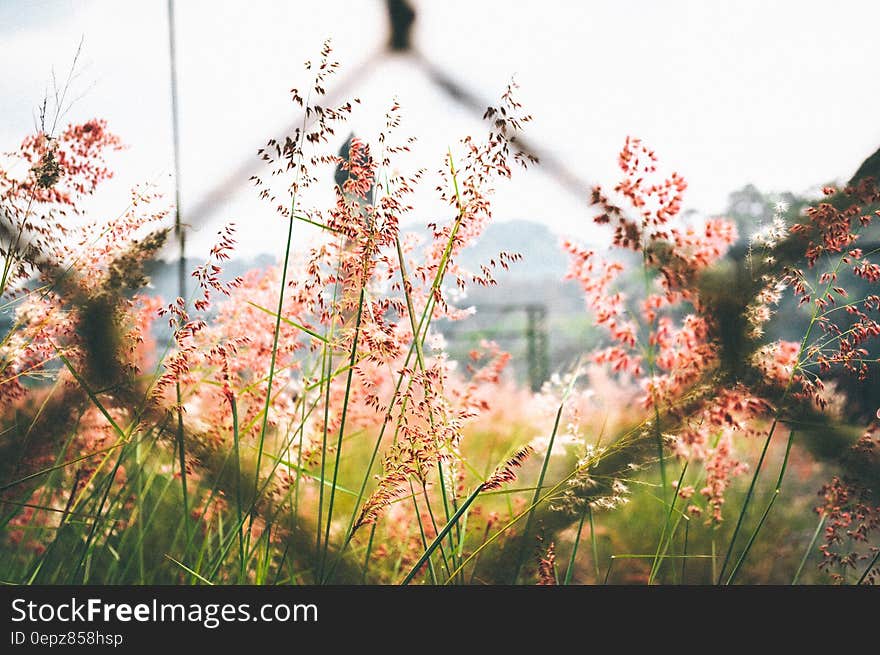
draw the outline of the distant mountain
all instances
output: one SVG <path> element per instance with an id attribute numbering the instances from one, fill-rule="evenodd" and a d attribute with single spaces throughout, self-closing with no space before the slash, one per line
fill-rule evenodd
<path id="1" fill-rule="evenodd" d="M 512 266 L 506 273 L 502 271 L 495 277 L 499 280 L 532 280 L 546 278 L 562 280 L 568 268 L 568 259 L 562 251 L 559 243 L 560 239 L 544 224 L 528 220 L 513 220 L 504 222 L 489 224 L 479 239 L 462 253 L 459 263 L 467 269 L 479 271 L 479 265 L 497 257 L 498 253 L 502 251 L 522 254 L 524 260 Z"/>
<path id="2" fill-rule="evenodd" d="M 150 294 L 159 296 L 167 302 L 179 296 L 178 285 L 178 278 L 179 264 L 177 260 L 170 261 L 162 259 L 157 259 L 147 263 L 144 268 L 146 274 L 150 279 L 151 283 Z M 261 254 L 251 258 L 235 258 L 223 263 L 221 279 L 230 280 L 243 275 L 248 271 L 273 265 L 277 261 L 273 255 Z M 204 264 L 204 259 L 187 258 L 184 263 L 187 281 L 187 289 L 191 291 L 196 281 L 190 275 L 195 268 Z"/>
<path id="3" fill-rule="evenodd" d="M 525 219 L 489 224 L 479 239 L 469 245 L 460 255 L 459 263 L 466 270 L 479 273 L 481 265 L 493 260 L 498 261 L 499 252 L 519 253 L 523 260 L 511 264 L 507 272 L 498 267 L 493 274 L 498 285 L 487 290 L 473 285 L 469 291 L 470 302 L 475 304 L 540 302 L 551 305 L 553 311 L 573 311 L 573 300 L 581 311 L 580 293 L 575 284 L 562 281 L 568 269 L 568 258 L 560 248 L 559 239 L 548 227 L 538 222 Z M 167 299 L 177 297 L 178 261 L 157 260 L 147 264 L 145 271 L 151 280 L 153 293 Z M 264 268 L 278 262 L 275 255 L 261 254 L 251 258 L 236 258 L 223 263 L 223 279 L 231 279 L 255 268 Z M 192 284 L 191 271 L 203 263 L 203 259 L 189 258 L 185 262 L 188 284 Z"/>

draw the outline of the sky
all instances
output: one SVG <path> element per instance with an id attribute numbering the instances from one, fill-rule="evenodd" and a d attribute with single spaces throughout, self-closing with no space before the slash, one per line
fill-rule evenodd
<path id="1" fill-rule="evenodd" d="M 614 184 L 617 154 L 627 134 L 639 137 L 659 154 L 661 166 L 682 173 L 689 183 L 685 207 L 707 215 L 723 211 L 728 193 L 752 182 L 764 191 L 804 191 L 831 180 L 845 180 L 880 144 L 880 87 L 876 83 L 876 25 L 880 24 L 880 3 L 873 1 L 712 1 L 616 2 L 413 0 L 418 15 L 413 39 L 425 57 L 489 104 L 514 75 L 521 100 L 534 119 L 526 135 L 589 183 Z M 206 253 L 220 227 L 230 220 L 238 225 L 241 254 L 281 254 L 286 225 L 256 194 L 245 175 L 227 183 L 231 172 L 256 159 L 256 151 L 268 138 L 283 134 L 297 115 L 288 90 L 309 83 L 302 62 L 317 58 L 323 39 L 330 38 L 343 72 L 360 71 L 347 91 L 363 101 L 350 127 L 365 139 L 375 138 L 385 111 L 396 97 L 403 108 L 403 132 L 420 138 L 411 157 L 399 163 L 404 171 L 420 166 L 436 171 L 446 150 L 466 135 L 483 133 L 480 117 L 455 104 L 406 57 L 386 58 L 367 70 L 359 68 L 387 39 L 385 3 L 380 0 L 302 2 L 257 0 L 177 0 L 175 5 L 180 116 L 182 214 L 187 222 L 205 195 L 223 185 L 223 201 L 208 214 L 194 218 L 189 237 L 190 253 Z M 127 205 L 129 188 L 147 180 L 169 186 L 173 174 L 167 1 L 0 0 L 0 59 L 7 63 L 0 77 L 0 151 L 12 150 L 34 126 L 34 115 L 53 74 L 63 78 L 82 38 L 82 56 L 71 89 L 76 100 L 66 116 L 72 122 L 102 116 L 129 147 L 111 160 L 117 175 L 88 207 L 97 214 L 115 215 Z M 586 192 L 573 195 L 537 166 L 496 189 L 495 220 L 539 220 L 561 235 L 594 241 Z M 416 220 L 423 224 L 446 217 L 429 184 L 416 197 Z"/>

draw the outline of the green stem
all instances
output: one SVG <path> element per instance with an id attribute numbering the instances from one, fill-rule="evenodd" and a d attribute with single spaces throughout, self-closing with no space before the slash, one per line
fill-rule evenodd
<path id="1" fill-rule="evenodd" d="M 716 581 L 716 584 L 720 584 L 731 556 L 740 530 L 744 521 L 747 509 L 754 491 L 764 461 L 778 421 L 775 418 L 764 444 L 742 506 L 738 518 L 737 522 L 729 543 L 728 548 L 719 573 L 716 578 L 713 571 L 713 577 Z"/>
<path id="2" fill-rule="evenodd" d="M 421 540 L 424 553 L 427 557 L 427 561 L 429 574 L 432 584 L 436 586 L 438 584 L 433 562 L 430 558 L 430 555 L 433 551 L 429 548 L 422 520 L 414 487 L 410 481 L 411 496 L 413 503 Z M 404 584 L 408 584 L 405 580 Z"/>
<path id="3" fill-rule="evenodd" d="M 341 417 L 337 439 L 335 459 L 332 483 L 328 505 L 326 525 L 324 540 L 324 552 L 319 570 L 322 575 L 329 547 L 329 539 L 336 492 L 336 487 L 340 466 L 340 461 L 349 403 L 350 394 L 357 356 L 357 351 L 361 327 L 365 294 L 365 279 L 361 284 L 355 328 L 351 350 Z"/>
<path id="4" fill-rule="evenodd" d="M 438 269 L 432 282 L 425 307 L 417 324 L 415 320 L 415 310 L 410 291 L 411 287 L 408 278 L 401 243 L 397 240 L 396 245 L 403 285 L 403 289 L 413 334 L 413 341 L 410 346 L 402 369 L 407 369 L 414 353 L 424 369 L 422 347 L 423 333 L 427 334 L 434 308 L 435 296 L 442 284 L 447 266 L 450 259 L 455 239 L 464 219 L 464 210 L 457 179 L 457 174 L 450 149 L 449 153 L 449 167 L 455 193 L 458 213 L 438 265 Z M 363 497 L 388 424 L 391 417 L 393 403 L 389 403 L 388 408 L 362 481 L 339 557 L 344 554 L 354 534 L 354 526 Z M 404 372 L 401 372 L 397 379 L 392 399 L 397 397 L 404 380 Z M 403 406 L 401 406 L 401 416 L 398 420 L 398 428 L 403 416 Z"/>
<path id="5" fill-rule="evenodd" d="M 733 583 L 738 573 L 766 520 L 774 504 L 781 492 L 781 486 L 787 466 L 795 432 L 791 431 L 789 437 L 783 462 L 772 496 L 758 524 L 752 534 L 728 579 L 726 584 L 729 585 Z"/>
<path id="6" fill-rule="evenodd" d="M 826 521 L 826 516 L 821 514 L 815 530 L 792 580 L 791 585 L 796 585 L 812 551 Z"/>
<path id="7" fill-rule="evenodd" d="M 245 547 L 244 543 L 242 502 L 241 487 L 241 472 L 240 441 L 237 406 L 234 396 L 230 396 L 229 400 L 231 408 L 233 425 L 234 454 L 236 469 L 236 501 L 238 525 L 239 556 L 240 564 L 240 580 L 245 583 Z"/>
<path id="8" fill-rule="evenodd" d="M 144 472 L 140 443 L 139 441 L 135 443 L 136 476 L 137 492 L 137 528 L 138 540 L 136 546 L 136 555 L 138 567 L 138 582 L 141 586 L 145 584 L 145 566 L 143 546 L 144 528 L 144 482 L 143 478 Z"/>
<path id="9" fill-rule="evenodd" d="M 674 532 L 667 537 L 669 530 L 670 522 L 678 496 L 677 491 L 669 505 L 669 507 L 659 541 L 649 577 L 648 584 L 652 584 L 659 570 L 662 559 L 661 553 L 665 552 L 674 535 Z M 680 489 L 688 467 L 688 462 L 686 461 L 682 469 L 676 488 L 676 490 Z M 665 502 L 665 493 L 661 497 Z"/>
<path id="10" fill-rule="evenodd" d="M 181 389 L 179 379 L 176 383 L 176 392 L 177 406 L 176 410 L 177 418 L 177 433 L 176 437 L 178 450 L 178 457 L 180 469 L 182 498 L 183 518 L 187 543 L 189 542 L 190 530 L 189 511 L 188 507 L 189 501 L 188 497 L 184 431 Z"/>
<path id="11" fill-rule="evenodd" d="M 362 575 L 361 584 L 366 584 L 370 558 L 372 552 L 373 542 L 376 530 L 376 523 L 373 523 L 371 527 L 370 534 L 365 554 Z"/>
<path id="12" fill-rule="evenodd" d="M 435 534 L 439 532 L 435 517 L 431 506 L 425 481 L 423 480 L 421 485 L 427 511 L 431 522 L 431 526 Z M 449 562 L 442 544 L 439 549 L 442 562 L 447 575 L 447 579 L 450 579 L 450 573 Z M 450 532 L 450 538 L 452 536 Z"/>
<path id="13" fill-rule="evenodd" d="M 866 579 L 871 571 L 874 567 L 880 560 L 880 550 L 879 548 L 874 557 L 856 583 L 857 586 L 862 584 Z"/>
<path id="14" fill-rule="evenodd" d="M 266 434 L 268 426 L 269 414 L 272 396 L 272 389 L 276 365 L 278 346 L 280 334 L 280 328 L 289 264 L 294 220 L 291 216 L 288 222 L 288 229 L 276 317 L 274 326 L 273 341 L 270 358 L 270 366 L 267 383 L 266 400 L 263 409 L 263 415 L 257 451 L 257 455 L 254 475 L 253 504 L 256 504 L 259 493 L 259 479 Z M 247 532 L 249 547 L 250 528 Z M 253 518 L 249 520 L 252 524 Z"/>
<path id="15" fill-rule="evenodd" d="M 324 395 L 321 455 L 321 479 L 322 483 L 319 489 L 318 509 L 316 527 L 316 547 L 315 551 L 317 575 L 323 578 L 323 565 L 321 541 L 324 504 L 324 482 L 326 478 L 327 455 L 329 431 L 328 427 L 331 402 L 331 383 L 335 376 L 331 375 L 333 371 L 333 355 L 332 342 L 335 326 L 335 320 L 331 318 L 330 324 L 327 329 L 327 338 L 322 349 L 320 391 Z M 342 263 L 342 241 L 339 245 L 339 256 L 334 277 L 333 296 L 332 307 L 337 306 L 339 290 L 339 282 Z"/>
<path id="16" fill-rule="evenodd" d="M 581 537 L 583 527 L 589 508 L 589 504 L 586 509 L 582 512 L 579 521 L 575 539 L 567 567 L 563 582 L 563 585 L 569 585 L 572 578 L 576 557 Z"/>
<path id="17" fill-rule="evenodd" d="M 588 505 L 589 522 L 591 534 L 591 542 L 596 579 L 597 585 L 601 576 L 600 571 L 598 547 L 598 542 L 595 530 L 593 513 L 593 509 L 591 505 Z"/>
<path id="18" fill-rule="evenodd" d="M 481 491 L 481 487 L 477 487 L 467 498 L 453 515 L 450 520 L 437 535 L 401 583 L 404 586 L 409 584 L 427 560 L 430 563 L 430 558 L 434 551 L 439 547 L 443 540 L 457 523 L 471 504 L 475 501 Z"/>
<path id="19" fill-rule="evenodd" d="M 738 518 L 737 523 L 729 544 L 721 570 L 717 578 L 712 577 L 720 584 L 731 556 L 755 487 L 756 482 L 769 445 L 781 415 L 781 410 L 777 410 L 775 415 L 766 441 Z M 797 359 L 793 368 L 796 372 L 804 363 L 803 358 L 812 331 L 819 317 L 819 306 L 814 303 L 810 322 L 800 343 Z M 817 298 L 824 298 L 832 288 L 838 272 L 847 254 L 843 253 L 840 257 L 823 292 Z M 780 403 L 780 407 L 787 397 L 795 380 L 795 376 L 793 373 L 785 387 Z"/>
<path id="20" fill-rule="evenodd" d="M 610 557 L 608 569 L 606 570 L 606 574 L 604 578 L 603 585 L 607 585 L 609 581 L 615 559 L 616 559 L 614 555 L 611 555 Z"/>
<path id="21" fill-rule="evenodd" d="M 682 559 L 681 578 L 681 584 L 686 584 L 686 568 L 688 548 L 689 533 L 689 529 L 690 521 L 685 522 L 685 529 L 684 538 Z"/>
<path id="22" fill-rule="evenodd" d="M 527 541 L 532 528 L 534 517 L 534 513 L 539 501 L 544 480 L 549 466 L 549 462 L 557 433 L 563 410 L 564 405 L 560 404 L 556 414 L 554 425 L 549 441 L 537 483 L 532 502 L 526 521 L 526 525 L 522 534 L 517 563 L 512 576 L 512 584 L 516 584 L 524 561 L 527 548 Z"/>

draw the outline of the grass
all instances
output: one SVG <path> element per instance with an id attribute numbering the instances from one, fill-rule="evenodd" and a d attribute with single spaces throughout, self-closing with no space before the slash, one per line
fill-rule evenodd
<path id="1" fill-rule="evenodd" d="M 412 250 L 399 226 L 414 181 L 393 170 L 396 109 L 390 110 L 378 158 L 360 141 L 350 140 L 348 160 L 318 152 L 351 107 L 329 108 L 313 103 L 334 68 L 327 49 L 314 69 L 316 79 L 303 101 L 304 119 L 294 137 L 266 148 L 272 176 L 287 179 L 286 237 L 278 268 L 239 285 L 222 282 L 218 270 L 232 242 L 221 241 L 198 273 L 199 287 L 170 310 L 174 342 L 152 350 L 152 365 L 132 366 L 151 321 L 136 322 L 143 260 L 141 227 L 99 230 L 83 253 L 70 246 L 63 273 L 8 301 L 10 310 L 49 301 L 50 310 L 20 313 L 0 344 L 0 389 L 17 387 L 0 413 L 0 525 L 0 579 L 14 584 L 529 584 L 536 581 L 539 543 L 565 563 L 552 572 L 558 584 L 827 583 L 831 573 L 819 569 L 818 541 L 830 522 L 823 512 L 815 525 L 816 490 L 842 466 L 810 457 L 804 444 L 816 430 L 792 415 L 793 376 L 766 413 L 749 415 L 746 430 L 729 414 L 719 420 L 710 412 L 732 378 L 709 362 L 668 400 L 651 384 L 648 405 L 637 388 L 671 370 L 665 338 L 686 309 L 704 311 L 700 302 L 680 306 L 685 293 L 670 293 L 670 316 L 646 312 L 631 334 L 616 330 L 635 313 L 606 286 L 584 287 L 597 312 L 613 310 L 609 331 L 647 370 L 617 377 L 580 363 L 573 374 L 537 393 L 513 385 L 502 373 L 507 358 L 489 343 L 455 361 L 428 340 L 433 332 L 457 317 L 445 289 L 469 284 L 457 258 L 489 219 L 489 188 L 510 176 L 516 160 L 515 134 L 525 120 L 509 89 L 484 144 L 467 139 L 447 152 L 439 186 L 448 212 L 425 251 Z M 305 209 L 305 190 L 321 178 L 309 167 L 323 164 L 350 173 L 331 212 Z M 805 372 L 836 337 L 810 338 L 833 311 L 815 305 L 792 370 Z M 103 324 L 116 348 L 98 367 L 84 332 L 95 300 L 112 307 Z M 655 232 L 645 228 L 638 239 L 645 299 L 663 285 Z M 551 339 L 570 342 L 576 330 L 584 345 L 578 361 L 590 360 L 603 335 L 580 322 L 549 323 Z M 869 579 L 878 561 L 866 544 L 855 544 L 858 568 L 846 574 L 857 585 Z M 740 478 L 717 453 L 728 446 L 753 468 Z M 305 255 L 296 250 L 300 230 L 319 231 L 326 240 Z M 24 217 L 15 246 L 29 227 L 40 186 L 20 200 Z M 0 286 L 12 285 L 11 271 L 27 252 L 7 254 Z M 688 455 L 684 435 L 697 435 L 708 455 Z M 96 274 L 69 282 L 82 258 L 90 261 Z M 492 287 L 490 267 L 469 280 Z M 830 281 L 818 286 L 820 299 L 835 290 Z M 833 279 L 845 259 L 828 259 Z M 592 266 L 593 253 L 570 252 Z M 207 311 L 220 293 L 230 298 Z"/>

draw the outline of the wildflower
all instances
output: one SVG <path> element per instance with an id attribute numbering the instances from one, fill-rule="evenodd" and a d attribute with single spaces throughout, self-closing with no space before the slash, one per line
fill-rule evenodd
<path id="1" fill-rule="evenodd" d="M 875 546 L 860 550 L 859 545 L 868 545 L 874 531 L 880 529 L 880 505 L 872 502 L 870 492 L 861 484 L 854 480 L 835 476 L 829 483 L 823 486 L 819 493 L 824 502 L 815 511 L 826 518 L 824 539 L 819 548 L 823 558 L 819 568 L 830 572 L 833 579 L 838 582 L 844 582 L 847 571 L 855 570 L 857 563 L 873 559 L 877 550 Z M 867 572 L 866 578 L 869 585 L 880 578 L 880 572 L 876 568 Z"/>
<path id="2" fill-rule="evenodd" d="M 765 379 L 784 386 L 792 379 L 799 357 L 801 348 L 800 343 L 780 340 L 763 346 L 756 350 L 752 356 L 752 365 L 764 375 Z"/>
<path id="3" fill-rule="evenodd" d="M 556 585 L 556 556 L 555 543 L 551 541 L 545 548 L 539 550 L 537 566 L 538 585 Z"/>
<path id="4" fill-rule="evenodd" d="M 535 452 L 531 445 L 526 445 L 517 451 L 494 471 L 489 477 L 481 486 L 481 490 L 486 491 L 499 489 L 505 484 L 516 480 L 516 474 L 514 469 L 521 467 L 526 460 Z"/>
<path id="5" fill-rule="evenodd" d="M 678 490 L 678 494 L 682 499 L 686 500 L 691 498 L 695 492 L 694 486 L 687 485 Z"/>

